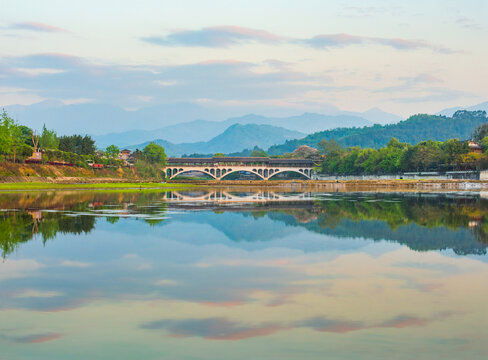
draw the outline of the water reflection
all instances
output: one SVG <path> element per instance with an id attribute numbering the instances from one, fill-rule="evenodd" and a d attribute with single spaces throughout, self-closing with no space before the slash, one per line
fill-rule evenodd
<path id="1" fill-rule="evenodd" d="M 289 227 L 301 227 L 311 232 L 333 236 L 339 238 L 361 238 L 378 241 L 384 240 L 397 242 L 418 251 L 452 249 L 458 255 L 484 255 L 488 246 L 488 201 L 475 194 L 465 194 L 359 193 L 337 194 L 260 191 L 195 190 L 194 191 L 109 193 L 93 192 L 40 193 L 27 195 L 18 194 L 4 195 L 0 206 L 5 207 L 0 214 L 0 230 L 2 253 L 4 258 L 16 249 L 18 245 L 39 236 L 44 243 L 56 237 L 57 233 L 87 234 L 95 228 L 98 219 L 104 218 L 106 222 L 114 224 L 121 218 L 134 218 L 150 225 L 160 224 L 164 221 L 168 208 L 173 211 L 206 210 L 206 212 L 189 215 L 171 214 L 180 221 L 206 223 L 223 232 L 233 241 L 269 241 L 284 234 L 275 230 L 269 223 L 281 223 Z M 213 216 L 232 212 L 241 215 L 228 222 L 227 216 Z M 264 217 L 270 221 L 264 226 L 272 230 L 267 232 L 258 220 Z"/>
<path id="2" fill-rule="evenodd" d="M 0 197 L 0 238 L 4 260 L 0 265 L 0 346 L 6 359 L 96 358 L 246 359 L 250 358 L 351 359 L 378 359 L 389 358 L 408 359 L 412 357 L 411 349 L 421 349 L 424 358 L 484 358 L 487 354 L 484 344 L 488 266 L 486 257 L 488 201 L 476 194 L 449 194 L 301 193 L 286 191 L 216 189 L 166 193 L 154 192 L 49 192 L 29 194 L 5 194 Z"/>

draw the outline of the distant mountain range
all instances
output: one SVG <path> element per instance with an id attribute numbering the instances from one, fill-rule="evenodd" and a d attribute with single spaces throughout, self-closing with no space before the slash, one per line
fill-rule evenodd
<path id="1" fill-rule="evenodd" d="M 301 110 L 277 108 L 264 109 L 265 116 L 251 114 L 235 117 L 236 111 L 230 108 L 211 108 L 192 103 L 183 103 L 163 104 L 134 110 L 124 109 L 113 105 L 89 103 L 66 105 L 58 101 L 49 100 L 30 105 L 16 105 L 4 106 L 9 114 L 19 122 L 32 128 L 40 130 L 44 124 L 49 128 L 54 130 L 60 135 L 77 133 L 94 135 L 99 142 L 98 146 L 103 148 L 113 143 L 122 146 L 159 138 L 176 143 L 187 142 L 208 141 L 235 123 L 248 124 L 252 123 L 272 125 L 307 133 L 334 128 L 338 126 L 363 126 L 375 123 L 382 124 L 396 122 L 402 118 L 375 108 L 362 113 L 343 111 L 330 105 L 321 107 L 318 113 L 308 113 L 290 116 L 290 114 L 299 114 Z M 240 113 L 246 114 L 244 108 Z"/>
<path id="2" fill-rule="evenodd" d="M 431 140 L 444 141 L 448 139 L 457 138 L 460 140 L 466 140 L 470 138 L 476 127 L 488 121 L 486 114 L 475 114 L 467 112 L 448 117 L 422 114 L 413 116 L 396 124 L 384 125 L 385 126 L 377 125 L 360 128 L 341 128 L 313 133 L 302 139 L 292 140 L 288 140 L 285 144 L 272 146 L 268 150 L 269 155 L 278 155 L 294 151 L 299 145 L 308 145 L 316 148 L 318 144 L 321 140 L 335 140 L 345 147 L 358 146 L 365 148 L 379 148 L 385 146 L 393 136 L 400 141 L 412 144 L 416 144 L 421 141 Z"/>
<path id="3" fill-rule="evenodd" d="M 208 141 L 202 142 L 185 143 L 175 144 L 162 139 L 158 139 L 126 147 L 131 150 L 142 149 L 149 143 L 153 142 L 163 146 L 168 156 L 180 156 L 185 154 L 202 153 L 209 154 L 220 153 L 230 153 L 240 151 L 246 148 L 253 148 L 257 146 L 261 148 L 267 148 L 273 145 L 282 143 L 288 140 L 302 137 L 306 135 L 300 132 L 269 125 L 247 124 L 235 124 L 227 128 L 224 132 Z"/>
<path id="4" fill-rule="evenodd" d="M 472 111 L 479 110 L 483 110 L 488 112 L 488 101 L 479 104 L 467 107 L 456 107 L 445 109 L 436 114 L 451 117 L 456 111 L 461 110 L 467 110 Z"/>
<path id="5" fill-rule="evenodd" d="M 338 127 L 350 127 L 372 125 L 372 122 L 360 117 L 352 115 L 325 115 L 309 113 L 305 113 L 297 116 L 274 118 L 251 114 L 240 117 L 231 118 L 224 121 L 218 121 L 196 120 L 173 125 L 150 131 L 136 130 L 119 133 L 112 133 L 98 136 L 94 136 L 98 146 L 103 148 L 111 144 L 115 144 L 121 147 L 127 147 L 129 144 L 140 143 L 157 139 L 162 139 L 174 143 L 207 141 L 213 138 L 234 124 L 248 125 L 246 124 L 269 125 L 307 134 L 321 130 L 332 129 Z"/>

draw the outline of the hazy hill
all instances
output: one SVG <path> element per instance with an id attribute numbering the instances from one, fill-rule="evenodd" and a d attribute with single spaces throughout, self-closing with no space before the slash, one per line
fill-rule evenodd
<path id="1" fill-rule="evenodd" d="M 445 109 L 436 114 L 451 117 L 456 111 L 461 110 L 475 111 L 478 110 L 487 111 L 488 113 L 488 101 L 479 104 L 467 107 L 456 107 Z"/>
<path id="2" fill-rule="evenodd" d="M 251 114 L 241 117 L 228 119 L 227 122 L 245 124 L 265 124 L 282 127 L 288 129 L 308 133 L 341 127 L 349 127 L 371 125 L 371 122 L 361 117 L 354 115 L 327 115 L 312 113 L 305 113 L 301 115 L 288 117 L 274 118 Z"/>
<path id="3" fill-rule="evenodd" d="M 269 147 L 268 154 L 275 155 L 291 152 L 299 145 L 308 145 L 316 148 L 320 140 L 324 139 L 328 140 L 335 139 L 342 145 L 346 147 L 354 146 L 378 148 L 386 145 L 391 138 L 395 136 L 399 141 L 414 144 L 424 140 L 434 140 L 443 141 L 452 138 L 457 138 L 461 140 L 469 139 L 475 128 L 481 124 L 488 121 L 486 113 L 478 113 L 462 111 L 450 117 L 423 114 L 415 115 L 404 121 L 390 125 L 376 125 L 368 127 L 358 128 L 340 128 L 332 130 L 317 132 L 302 139 L 286 141 L 285 144 Z"/>
<path id="4" fill-rule="evenodd" d="M 224 120 L 226 116 L 196 104 L 186 103 L 163 104 L 134 110 L 127 110 L 113 105 L 89 103 L 66 105 L 56 101 L 45 101 L 40 103 L 26 106 L 22 105 L 13 105 L 5 107 L 11 116 L 24 125 L 37 129 L 41 129 L 43 124 L 61 134 L 81 133 L 96 134 L 130 131 L 142 132 L 200 118 L 211 118 L 217 120 Z"/>
<path id="5" fill-rule="evenodd" d="M 245 124 L 247 125 L 238 124 L 234 124 L 227 129 L 221 134 L 205 142 L 186 143 L 174 144 L 162 139 L 152 140 L 157 143 L 165 147 L 167 155 L 172 156 L 180 156 L 184 154 L 201 153 L 213 154 L 218 152 L 227 153 L 239 151 L 245 148 L 252 148 L 256 146 L 263 148 L 267 148 L 272 145 L 282 143 L 288 140 L 304 136 L 303 133 L 269 125 Z M 127 148 L 133 150 L 137 148 L 142 149 L 150 142 L 145 142 L 137 145 L 128 146 Z"/>
<path id="6" fill-rule="evenodd" d="M 115 144 L 121 147 L 125 147 L 130 144 L 140 143 L 156 139 L 163 139 L 174 143 L 208 141 L 229 127 L 235 124 L 249 124 L 270 125 L 296 131 L 307 134 L 320 130 L 332 129 L 340 126 L 347 127 L 371 125 L 371 122 L 358 116 L 348 115 L 335 115 L 333 116 L 309 113 L 305 113 L 299 116 L 283 117 L 268 117 L 259 115 L 251 114 L 240 117 L 231 118 L 224 121 L 219 121 L 197 120 L 170 125 L 165 127 L 150 131 L 144 130 L 137 130 L 94 136 L 98 146 L 103 148 L 111 144 Z"/>
<path id="7" fill-rule="evenodd" d="M 9 105 L 5 107 L 11 116 L 21 123 L 40 131 L 45 123 L 48 128 L 53 129 L 60 135 L 78 133 L 92 135 L 97 141 L 97 145 L 102 148 L 112 144 L 122 147 L 132 144 L 145 142 L 157 138 L 175 143 L 208 141 L 234 124 L 263 124 L 277 126 L 307 134 L 339 127 L 358 127 L 370 125 L 374 123 L 384 124 L 399 121 L 400 117 L 375 108 L 362 113 L 343 111 L 326 104 L 314 113 L 310 112 L 291 116 L 287 114 L 297 114 L 301 110 L 295 109 L 268 108 L 252 107 L 254 111 L 262 111 L 269 116 L 250 114 L 238 117 L 229 117 L 233 114 L 249 112 L 249 108 L 238 109 L 228 108 L 209 108 L 198 104 L 188 103 L 178 103 L 154 105 L 136 110 L 124 109 L 115 105 L 88 103 L 66 105 L 59 101 L 48 100 L 31 105 Z"/>

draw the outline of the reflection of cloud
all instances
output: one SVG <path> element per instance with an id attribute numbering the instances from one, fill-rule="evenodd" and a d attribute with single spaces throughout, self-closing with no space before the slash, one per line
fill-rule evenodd
<path id="1" fill-rule="evenodd" d="M 155 321 L 144 324 L 140 328 L 152 330 L 164 330 L 168 332 L 174 337 L 202 337 L 206 339 L 221 340 L 240 340 L 249 338 L 269 335 L 288 328 L 287 327 L 274 324 L 261 324 L 257 326 L 244 325 L 224 318 L 207 318 L 205 319 L 166 320 Z"/>
<path id="2" fill-rule="evenodd" d="M 10 340 L 14 342 L 21 343 L 27 343 L 31 344 L 38 343 L 42 343 L 52 341 L 60 338 L 64 336 L 65 336 L 65 334 L 55 333 L 45 333 L 41 334 L 34 334 L 30 335 L 13 337 L 9 337 Z"/>
<path id="3" fill-rule="evenodd" d="M 178 284 L 178 282 L 173 280 L 166 279 L 162 279 L 155 282 L 155 285 L 160 286 L 174 286 Z"/>
<path id="4" fill-rule="evenodd" d="M 41 268 L 41 264 L 34 260 L 25 259 L 27 260 L 6 260 L 0 267 L 0 281 L 2 280 L 27 276 Z"/>
<path id="5" fill-rule="evenodd" d="M 82 268 L 92 266 L 92 264 L 83 262 L 64 260 L 66 261 L 62 261 L 60 265 L 62 266 L 69 267 Z"/>
<path id="6" fill-rule="evenodd" d="M 376 326 L 378 327 L 393 328 L 418 327 L 426 326 L 430 320 L 428 319 L 402 315 L 386 321 Z"/>
<path id="7" fill-rule="evenodd" d="M 331 319 L 324 317 L 317 317 L 296 323 L 297 326 L 308 327 L 312 328 L 317 331 L 322 332 L 344 333 L 366 329 L 383 328 L 391 328 L 400 329 L 412 327 L 422 327 L 427 325 L 433 321 L 441 320 L 447 317 L 454 315 L 456 313 L 450 312 L 444 312 L 433 315 L 431 318 L 425 318 L 407 315 L 400 315 L 390 319 L 374 324 L 369 324 L 361 321 L 341 320 Z"/>
<path id="8" fill-rule="evenodd" d="M 346 333 L 348 332 L 355 331 L 367 328 L 367 326 L 360 322 L 343 320 L 333 320 L 323 317 L 316 317 L 304 321 L 297 324 L 299 326 L 312 328 L 317 331 L 322 332 Z"/>
<path id="9" fill-rule="evenodd" d="M 31 289 L 27 290 L 25 290 L 15 294 L 14 297 L 17 298 L 48 298 L 60 296 L 62 295 L 61 293 L 53 291 L 42 291 Z"/>
<path id="10" fill-rule="evenodd" d="M 400 315 L 391 319 L 375 324 L 370 324 L 360 321 L 332 319 L 325 317 L 316 317 L 296 322 L 290 325 L 274 323 L 265 323 L 257 325 L 250 325 L 230 320 L 224 317 L 217 317 L 201 319 L 184 319 L 180 320 L 172 319 L 168 319 L 149 322 L 141 325 L 141 328 L 151 330 L 160 330 L 168 332 L 171 337 L 201 337 L 206 339 L 225 340 L 239 340 L 254 337 L 269 335 L 286 329 L 303 327 L 307 328 L 311 328 L 318 332 L 333 333 L 345 333 L 362 330 L 384 328 L 391 328 L 400 329 L 412 327 L 422 327 L 427 325 L 432 321 L 438 320 L 451 315 L 451 313 L 443 313 L 430 318 L 423 318 L 414 316 Z"/>

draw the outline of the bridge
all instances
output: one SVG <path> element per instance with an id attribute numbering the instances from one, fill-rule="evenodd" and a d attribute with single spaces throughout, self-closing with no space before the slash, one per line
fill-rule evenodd
<path id="1" fill-rule="evenodd" d="M 310 180 L 315 162 L 310 159 L 290 159 L 257 157 L 214 157 L 212 158 L 167 158 L 167 165 L 164 170 L 168 178 L 171 179 L 182 174 L 194 171 L 206 174 L 217 180 L 221 180 L 230 174 L 238 172 L 243 172 L 252 173 L 262 180 L 268 180 L 281 173 L 288 172 L 297 173 Z"/>

